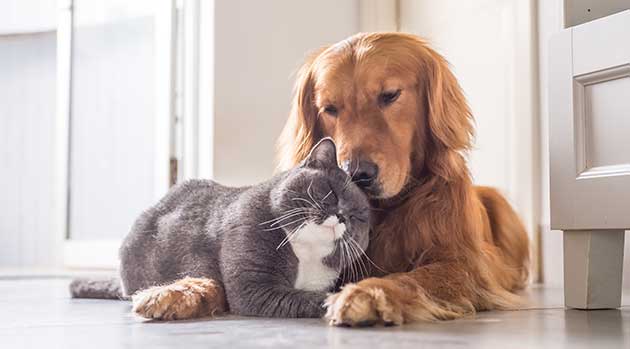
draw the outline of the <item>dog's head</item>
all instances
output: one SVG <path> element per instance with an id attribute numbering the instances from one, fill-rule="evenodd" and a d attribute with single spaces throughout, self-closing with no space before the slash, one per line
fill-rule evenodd
<path id="1" fill-rule="evenodd" d="M 359 34 L 319 51 L 310 57 L 298 73 L 292 110 L 280 140 L 281 167 L 288 168 L 305 158 L 314 144 L 323 137 L 332 137 L 338 146 L 338 162 L 372 198 L 392 198 L 408 185 L 426 176 L 441 176 L 448 180 L 458 163 L 453 158 L 470 147 L 472 134 L 472 117 L 460 87 L 450 70 L 446 61 L 416 36 L 398 33 L 376 33 L 372 34 Z"/>

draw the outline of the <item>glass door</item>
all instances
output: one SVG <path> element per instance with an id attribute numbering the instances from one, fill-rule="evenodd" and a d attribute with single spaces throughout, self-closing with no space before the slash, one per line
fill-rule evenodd
<path id="1" fill-rule="evenodd" d="M 68 69 L 60 71 L 63 88 L 67 93 L 66 108 L 60 111 L 60 118 L 67 118 L 67 158 L 66 181 L 67 185 L 64 252 L 65 266 L 94 267 L 114 267 L 117 262 L 117 250 L 121 240 L 128 232 L 136 217 L 166 192 L 171 182 L 171 160 L 174 156 L 174 140 L 175 128 L 174 97 L 175 7 L 174 1 L 168 0 L 74 0 L 62 11 L 59 37 L 62 54 Z"/>

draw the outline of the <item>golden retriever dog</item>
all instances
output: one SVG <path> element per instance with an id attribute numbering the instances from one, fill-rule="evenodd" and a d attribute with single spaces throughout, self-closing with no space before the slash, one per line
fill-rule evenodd
<path id="1" fill-rule="evenodd" d="M 482 310 L 513 308 L 521 299 L 513 292 L 524 287 L 528 277 L 529 245 L 524 226 L 506 200 L 493 188 L 473 186 L 465 156 L 471 145 L 473 133 L 473 118 L 461 89 L 449 68 L 447 61 L 416 36 L 399 33 L 374 33 L 356 35 L 317 52 L 309 58 L 298 73 L 292 110 L 280 140 L 281 168 L 290 168 L 305 158 L 314 144 L 323 137 L 332 137 L 338 146 L 338 161 L 370 197 L 373 207 L 373 226 L 367 255 L 373 263 L 369 278 L 347 284 L 327 301 L 327 317 L 331 324 L 356 326 L 376 324 L 396 325 L 419 320 L 451 319 Z"/>

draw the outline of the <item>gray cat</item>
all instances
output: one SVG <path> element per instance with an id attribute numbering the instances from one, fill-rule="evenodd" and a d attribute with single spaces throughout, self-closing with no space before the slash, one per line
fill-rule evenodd
<path id="1" fill-rule="evenodd" d="M 176 186 L 156 205 L 146 211 L 138 218 L 120 250 L 122 290 L 118 288 L 115 281 L 102 281 L 77 280 L 70 285 L 73 296 L 98 298 L 125 297 L 154 286 L 168 284 L 186 277 L 199 278 L 211 282 L 212 292 L 198 293 L 202 296 L 226 299 L 231 314 L 276 317 L 321 317 L 324 312 L 323 304 L 327 292 L 332 290 L 343 269 L 348 267 L 359 258 L 368 245 L 369 217 L 369 203 L 364 194 L 337 165 L 335 144 L 328 137 L 319 142 L 305 161 L 294 169 L 278 174 L 268 181 L 254 186 L 236 188 L 226 187 L 209 180 L 191 180 Z M 171 314 L 145 315 L 134 305 L 137 313 L 156 318 L 179 318 L 205 314 L 198 309 Z M 202 299 L 199 303 L 206 306 L 216 300 Z M 227 309 L 207 309 L 208 313 Z"/>

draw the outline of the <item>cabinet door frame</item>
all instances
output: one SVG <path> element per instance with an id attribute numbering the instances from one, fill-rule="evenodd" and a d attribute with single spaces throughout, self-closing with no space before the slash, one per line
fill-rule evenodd
<path id="1" fill-rule="evenodd" d="M 118 266 L 118 249 L 121 239 L 89 240 L 74 240 L 70 238 L 69 226 L 70 160 L 70 148 L 72 60 L 73 0 L 59 0 L 58 4 L 57 43 L 57 105 L 54 135 L 54 199 L 53 208 L 55 240 L 55 265 L 66 268 L 95 268 L 112 269 Z M 156 121 L 154 130 L 156 159 L 155 168 L 154 196 L 157 200 L 168 190 L 171 174 L 170 161 L 174 156 L 175 127 L 176 113 L 175 89 L 176 15 L 176 0 L 157 0 L 155 40 L 156 56 L 155 73 Z"/>

